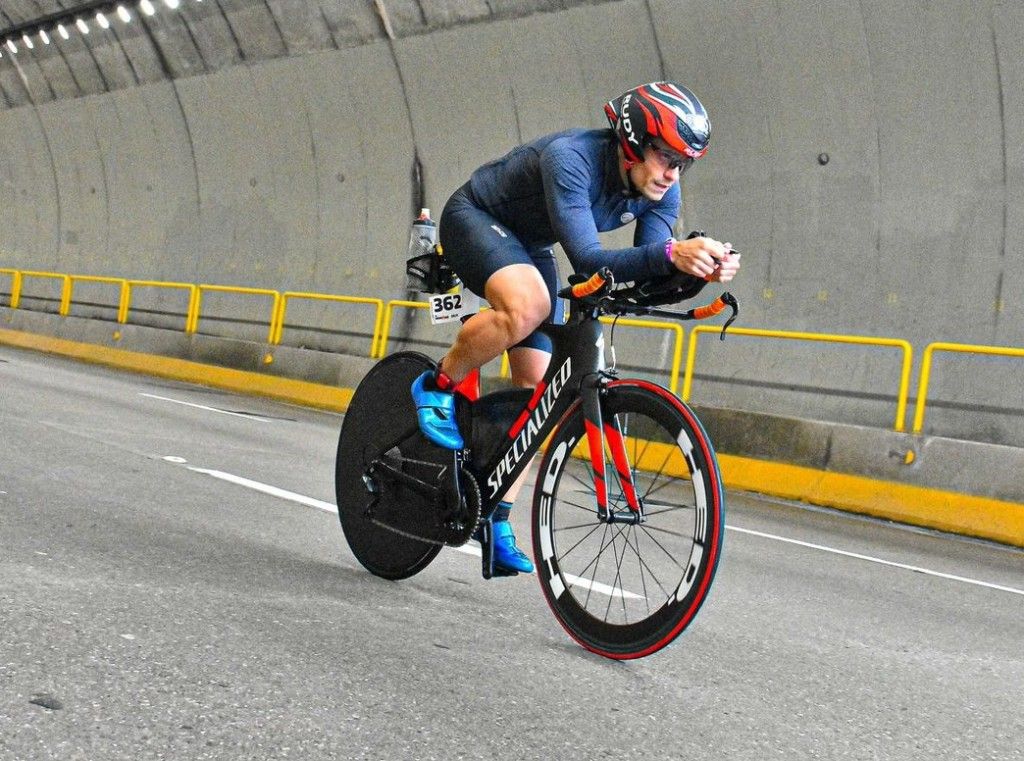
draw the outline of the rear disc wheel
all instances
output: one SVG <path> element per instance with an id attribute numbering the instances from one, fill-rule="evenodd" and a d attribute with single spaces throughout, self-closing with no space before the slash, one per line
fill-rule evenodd
<path id="1" fill-rule="evenodd" d="M 414 352 L 401 352 L 389 356 L 373 367 L 358 386 L 343 420 L 336 460 L 336 492 L 339 517 L 345 537 L 356 559 L 373 574 L 390 579 L 406 579 L 422 570 L 438 555 L 446 535 L 435 505 L 424 495 L 407 486 L 379 477 L 369 479 L 377 494 L 371 493 L 365 477 L 373 461 L 381 461 L 409 475 L 431 482 L 444 467 L 451 467 L 452 455 L 428 442 L 420 432 L 410 390 L 414 378 L 435 365 L 427 356 Z"/>

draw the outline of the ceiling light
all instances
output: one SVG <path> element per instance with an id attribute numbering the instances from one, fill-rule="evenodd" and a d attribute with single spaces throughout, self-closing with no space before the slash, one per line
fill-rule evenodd
<path id="1" fill-rule="evenodd" d="M 49 45 L 50 43 L 50 38 L 45 30 L 40 30 L 39 33 L 40 38 L 44 44 Z"/>
<path id="2" fill-rule="evenodd" d="M 59 34 L 64 40 L 68 40 L 70 36 L 67 30 L 63 24 L 58 24 L 57 30 Z"/>
<path id="3" fill-rule="evenodd" d="M 6 42 L 7 46 L 11 53 L 16 54 L 17 52 L 17 48 L 13 40 L 8 39 Z"/>
<path id="4" fill-rule="evenodd" d="M 109 29 L 110 25 L 109 21 L 103 13 L 99 12 L 96 16 L 96 20 L 100 27 L 104 29 Z"/>
<path id="5" fill-rule="evenodd" d="M 132 19 L 130 12 L 126 9 L 124 5 L 117 6 L 117 13 L 120 19 L 125 23 L 129 23 Z"/>
<path id="6" fill-rule="evenodd" d="M 76 20 L 76 24 L 78 28 L 82 33 L 84 35 L 89 33 L 89 28 L 85 21 L 80 18 Z"/>
<path id="7" fill-rule="evenodd" d="M 141 0 L 139 8 L 147 15 L 151 16 L 155 14 L 155 9 L 150 0 Z"/>
<path id="8" fill-rule="evenodd" d="M 178 8 L 180 4 L 180 0 L 164 0 L 165 5 L 169 8 L 173 10 Z"/>
<path id="9" fill-rule="evenodd" d="M 28 49 L 33 49 L 34 45 L 31 40 L 27 35 L 28 34 L 23 34 L 23 40 L 25 44 Z"/>

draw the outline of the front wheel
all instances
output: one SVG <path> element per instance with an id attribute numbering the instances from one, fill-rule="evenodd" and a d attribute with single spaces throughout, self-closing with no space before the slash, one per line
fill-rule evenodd
<path id="1" fill-rule="evenodd" d="M 582 646 L 607 658 L 626 659 L 647 656 L 668 645 L 690 624 L 708 594 L 721 553 L 724 528 L 724 499 L 719 471 L 712 445 L 692 410 L 665 389 L 647 382 L 627 380 L 610 383 L 601 403 L 604 423 L 617 424 L 623 435 L 625 452 L 636 490 L 644 505 L 645 519 L 641 524 L 599 521 L 581 403 L 577 403 L 557 426 L 539 469 L 533 507 L 534 552 L 539 580 L 551 609 L 568 633 Z M 614 513 L 630 513 L 606 443 L 608 506 Z"/>

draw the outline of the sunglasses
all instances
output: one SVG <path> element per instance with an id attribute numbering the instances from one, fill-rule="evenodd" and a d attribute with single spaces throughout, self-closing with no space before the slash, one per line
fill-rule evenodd
<path id="1" fill-rule="evenodd" d="M 695 159 L 683 155 L 674 151 L 651 145 L 650 149 L 655 158 L 656 163 L 663 169 L 668 170 L 675 169 L 679 169 L 681 174 L 685 172 L 693 163 Z"/>

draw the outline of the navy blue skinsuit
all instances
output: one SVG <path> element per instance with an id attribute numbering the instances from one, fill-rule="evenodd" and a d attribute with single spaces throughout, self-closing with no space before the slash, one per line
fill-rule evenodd
<path id="1" fill-rule="evenodd" d="M 516 263 L 532 264 L 541 271 L 555 305 L 559 278 L 551 246 L 560 243 L 575 271 L 588 275 L 607 265 L 618 282 L 642 280 L 676 271 L 665 255 L 665 241 L 671 237 L 680 206 L 679 185 L 673 185 L 658 202 L 632 195 L 622 181 L 618 167 L 617 139 L 612 131 L 575 129 L 549 135 L 518 147 L 501 158 L 483 165 L 447 202 L 440 221 L 439 232 L 445 255 L 467 287 L 483 297 L 486 280 L 501 267 Z M 621 227 L 635 220 L 634 247 L 604 250 L 597 234 Z M 518 345 L 550 350 L 545 337 L 535 333 Z"/>

